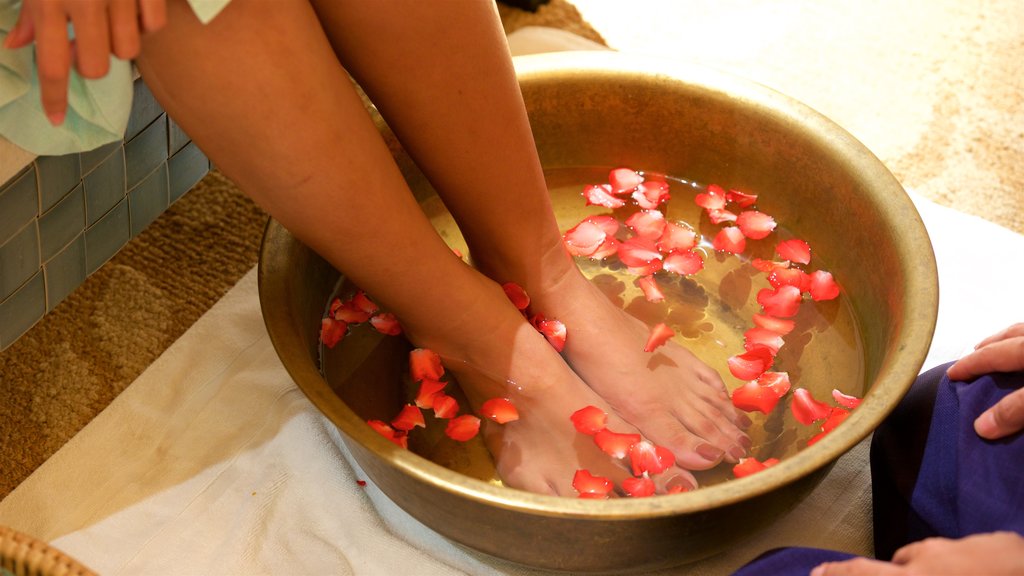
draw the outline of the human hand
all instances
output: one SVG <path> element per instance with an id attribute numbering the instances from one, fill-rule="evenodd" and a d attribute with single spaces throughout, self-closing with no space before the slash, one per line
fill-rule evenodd
<path id="1" fill-rule="evenodd" d="M 995 532 L 974 535 L 959 539 L 930 538 L 904 546 L 896 551 L 891 562 L 859 558 L 841 562 L 826 563 L 818 566 L 811 572 L 811 576 L 901 576 L 913 574 L 930 576 L 980 574 L 988 576 L 1017 575 L 1024 573 L 1024 538 L 1015 532 Z"/>
<path id="2" fill-rule="evenodd" d="M 113 54 L 120 59 L 131 59 L 138 55 L 141 46 L 140 35 L 160 29 L 166 22 L 166 0 L 24 0 L 17 23 L 4 41 L 4 49 L 22 48 L 35 41 L 36 59 L 43 109 L 52 124 L 61 125 L 66 114 L 68 79 L 72 63 L 83 78 L 93 79 L 105 76 L 109 69 L 109 55 Z M 68 39 L 68 23 L 74 27 L 75 40 Z"/>
<path id="3" fill-rule="evenodd" d="M 994 372 L 1010 372 L 1024 370 L 1024 323 L 1018 323 L 984 340 L 976 346 L 974 351 L 960 359 L 948 369 L 947 374 L 953 380 L 967 380 L 977 376 Z M 998 439 L 1024 429 L 1024 387 L 1011 393 L 979 416 L 975 421 L 975 429 L 979 436 L 988 439 Z"/>

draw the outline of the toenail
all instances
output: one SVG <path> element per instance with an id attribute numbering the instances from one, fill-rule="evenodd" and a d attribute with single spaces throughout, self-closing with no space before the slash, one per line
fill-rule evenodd
<path id="1" fill-rule="evenodd" d="M 752 446 L 752 442 L 749 436 L 744 435 L 740 436 L 738 441 L 745 450 L 749 450 Z"/>
<path id="2" fill-rule="evenodd" d="M 708 444 L 702 444 L 697 446 L 695 450 L 700 456 L 710 461 L 716 461 L 722 458 L 725 452 Z"/>
<path id="3" fill-rule="evenodd" d="M 753 423 L 751 419 L 743 414 L 737 414 L 736 424 L 741 428 L 746 429 L 750 427 Z"/>
<path id="4" fill-rule="evenodd" d="M 689 480 L 681 475 L 675 475 L 666 482 L 665 485 L 666 490 L 670 490 L 677 487 L 681 487 L 683 492 L 695 490 L 696 486 Z"/>
<path id="5" fill-rule="evenodd" d="M 746 456 L 747 452 L 745 449 L 739 446 L 734 446 L 730 449 L 729 454 L 732 459 L 736 461 Z"/>

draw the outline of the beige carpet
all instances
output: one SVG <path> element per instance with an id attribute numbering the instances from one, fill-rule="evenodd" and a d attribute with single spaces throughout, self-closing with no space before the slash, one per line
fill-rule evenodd
<path id="1" fill-rule="evenodd" d="M 937 202 L 977 214 L 1024 234 L 1024 15 L 1018 0 L 998 0 L 981 5 L 968 1 L 918 0 L 893 5 L 879 0 L 808 3 L 796 0 L 759 3 L 713 0 L 670 2 L 651 0 L 555 0 L 534 14 L 501 7 L 507 32 L 527 24 L 561 27 L 625 51 L 643 51 L 693 60 L 752 78 L 808 103 L 852 132 L 882 159 L 904 183 Z M 264 215 L 227 180 L 214 172 L 12 347 L 0 354 L 0 498 L 6 494 L 86 424 L 255 263 Z"/>

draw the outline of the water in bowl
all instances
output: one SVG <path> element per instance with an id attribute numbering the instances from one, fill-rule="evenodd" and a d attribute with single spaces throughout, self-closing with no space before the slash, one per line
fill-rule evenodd
<path id="1" fill-rule="evenodd" d="M 728 373 L 727 358 L 743 352 L 744 332 L 753 327 L 752 316 L 761 310 L 754 297 L 761 288 L 770 288 L 764 274 L 751 265 L 752 258 L 772 259 L 776 243 L 799 235 L 785 228 L 784 222 L 766 239 L 748 241 L 745 254 L 737 255 L 715 252 L 710 243 L 719 227 L 709 222 L 693 199 L 705 185 L 668 176 L 672 198 L 660 208 L 668 221 L 685 222 L 702 235 L 698 249 L 704 257 L 704 270 L 687 277 L 659 271 L 658 282 L 667 299 L 659 304 L 648 302 L 635 282 L 637 277 L 613 257 L 602 262 L 578 257 L 578 266 L 609 298 L 649 325 L 665 321 L 676 333 L 675 340 L 718 371 L 730 390 L 745 384 Z M 788 372 L 793 388 L 807 387 L 818 400 L 829 401 L 833 388 L 858 397 L 865 393 L 864 360 L 859 331 L 849 298 L 843 293 L 836 300 L 816 302 L 806 298 L 795 318 L 796 328 L 786 336 L 772 370 Z M 389 421 L 416 392 L 402 363 L 393 360 L 403 357 L 409 346 L 405 339 L 381 336 L 366 324 L 355 326 L 338 347 L 321 350 L 321 369 L 332 387 L 362 418 Z M 441 423 L 432 423 L 429 414 L 427 430 L 416 428 L 409 436 L 410 449 L 434 462 L 482 480 L 501 484 L 480 438 L 461 444 L 445 437 Z M 820 429 L 799 424 L 789 411 L 790 393 L 769 414 L 751 413 L 751 454 L 761 460 L 791 456 L 803 448 Z M 581 194 L 584 185 L 606 183 L 609 169 L 602 166 L 549 169 L 545 173 L 560 230 L 567 230 L 588 216 L 613 213 L 605 207 L 586 206 Z M 464 254 L 470 254 L 456 223 L 437 196 L 422 203 L 425 212 L 448 245 Z M 726 465 L 694 474 L 703 486 L 731 479 L 730 466 Z M 830 268 L 815 255 L 808 270 Z M 613 215 L 623 221 L 635 207 L 616 210 Z M 356 289 L 342 282 L 337 293 L 343 297 Z M 464 397 L 457 395 L 461 406 L 468 405 Z M 814 247 L 814 238 L 804 238 Z"/>

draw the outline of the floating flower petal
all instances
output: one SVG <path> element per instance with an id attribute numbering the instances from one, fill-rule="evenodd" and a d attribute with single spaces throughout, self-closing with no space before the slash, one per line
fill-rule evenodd
<path id="1" fill-rule="evenodd" d="M 660 240 L 666 226 L 663 214 L 660 211 L 651 209 L 639 211 L 630 216 L 625 222 L 628 227 L 631 228 L 636 236 L 645 240 L 653 242 Z"/>
<path id="2" fill-rule="evenodd" d="M 414 402 L 419 408 L 426 409 L 433 409 L 434 405 L 434 398 L 446 387 L 446 382 L 428 379 L 423 379 L 420 383 L 419 390 Z"/>
<path id="3" fill-rule="evenodd" d="M 727 199 L 724 189 L 719 186 L 713 184 L 707 186 L 707 192 L 695 195 L 695 203 L 699 206 L 709 211 L 714 210 L 721 210 L 725 208 Z"/>
<path id="4" fill-rule="evenodd" d="M 799 239 L 791 239 L 780 242 L 774 251 L 784 260 L 806 265 L 810 262 L 811 254 L 810 247 L 807 242 Z"/>
<path id="5" fill-rule="evenodd" d="M 689 250 L 694 248 L 697 244 L 697 236 L 696 232 L 688 227 L 671 222 L 665 222 L 664 228 L 661 237 L 657 240 L 656 245 L 659 251 L 663 253 L 667 253 L 679 250 Z"/>
<path id="6" fill-rule="evenodd" d="M 600 449 L 614 458 L 626 458 L 632 445 L 640 441 L 641 437 L 639 434 L 617 433 L 611 431 L 606 428 L 599 431 L 594 434 L 594 440 Z"/>
<path id="7" fill-rule="evenodd" d="M 586 200 L 586 205 L 593 205 L 606 207 L 612 209 L 623 207 L 626 203 L 625 201 L 612 195 L 612 187 L 607 183 L 602 185 L 586 185 L 583 191 L 583 195 Z"/>
<path id="8" fill-rule="evenodd" d="M 634 237 L 620 243 L 618 247 L 618 258 L 628 267 L 646 267 L 654 261 L 660 261 L 662 257 L 661 253 L 657 249 L 653 242 L 639 237 Z"/>
<path id="9" fill-rule="evenodd" d="M 495 422 L 502 424 L 518 420 L 519 416 L 518 411 L 513 403 L 509 398 L 498 397 L 487 400 L 481 405 L 481 411 L 482 415 Z"/>
<path id="10" fill-rule="evenodd" d="M 395 429 L 408 431 L 417 426 L 421 427 L 425 427 L 425 419 L 419 407 L 407 403 L 402 409 L 396 417 L 392 420 L 391 424 Z"/>
<path id="11" fill-rule="evenodd" d="M 608 478 L 592 475 L 589 471 L 582 469 L 578 469 L 575 474 L 572 483 L 573 488 L 578 492 L 580 498 L 599 499 L 605 499 L 614 487 L 613 482 Z"/>
<path id="12" fill-rule="evenodd" d="M 606 427 L 608 414 L 601 409 L 595 406 L 589 405 L 578 410 L 572 414 L 571 419 L 576 430 L 583 434 L 592 436 Z"/>
<path id="13" fill-rule="evenodd" d="M 567 335 L 567 330 L 565 326 L 561 321 L 553 319 L 547 319 L 540 315 L 535 315 L 531 322 L 534 326 L 547 340 L 555 349 L 558 352 L 562 352 L 566 343 Z"/>
<path id="14" fill-rule="evenodd" d="M 457 401 L 450 396 L 440 392 L 434 395 L 432 405 L 435 417 L 445 419 L 453 418 L 458 412 L 459 407 Z"/>
<path id="15" fill-rule="evenodd" d="M 728 359 L 727 363 L 731 374 L 741 380 L 748 381 L 756 379 L 773 365 L 774 359 L 773 355 L 770 349 L 762 346 L 756 346 L 742 354 L 733 356 Z"/>
<path id="16" fill-rule="evenodd" d="M 816 400 L 808 390 L 804 388 L 797 388 L 793 390 L 793 397 L 791 405 L 791 410 L 796 420 L 802 424 L 808 425 L 818 420 L 823 420 L 829 416 L 831 409 L 828 405 Z"/>
<path id="17" fill-rule="evenodd" d="M 755 314 L 752 318 L 755 325 L 762 328 L 769 330 L 783 336 L 791 332 L 795 326 L 795 321 L 777 318 L 768 315 L 760 314 Z"/>
<path id="18" fill-rule="evenodd" d="M 802 292 L 807 292 L 810 288 L 811 277 L 801 270 L 794 268 L 787 268 L 777 267 L 770 272 L 767 277 L 769 284 L 775 288 L 785 285 L 793 286 L 797 288 Z"/>
<path id="19" fill-rule="evenodd" d="M 640 277 L 636 282 L 643 292 L 646 300 L 653 303 L 658 303 L 664 301 L 665 297 L 657 283 L 653 275 Z"/>
<path id="20" fill-rule="evenodd" d="M 372 326 L 379 332 L 386 335 L 394 336 L 402 333 L 402 329 L 400 324 L 394 314 L 387 312 L 383 312 L 375 315 L 369 320 Z"/>
<path id="21" fill-rule="evenodd" d="M 627 478 L 622 481 L 622 487 L 628 496 L 633 497 L 647 497 L 655 495 L 655 484 L 648 476 L 643 476 L 638 478 L 634 477 Z"/>
<path id="22" fill-rule="evenodd" d="M 733 473 L 736 478 L 741 478 L 761 471 L 777 463 L 778 459 L 768 459 L 762 462 L 753 457 L 739 459 L 739 462 L 733 468 Z"/>
<path id="23" fill-rule="evenodd" d="M 737 217 L 737 224 L 747 238 L 756 240 L 765 238 L 776 228 L 776 221 L 770 216 L 761 212 L 751 210 L 742 212 Z"/>
<path id="24" fill-rule="evenodd" d="M 654 209 L 664 202 L 670 200 L 669 186 L 667 182 L 659 181 L 645 181 L 639 185 L 632 195 L 633 200 L 643 209 Z"/>
<path id="25" fill-rule="evenodd" d="M 730 202 L 734 203 L 741 208 L 745 208 L 751 206 L 756 203 L 757 198 L 757 194 L 750 194 L 735 190 L 731 190 L 726 193 L 726 199 Z"/>
<path id="26" fill-rule="evenodd" d="M 734 226 L 729 226 L 723 228 L 718 232 L 713 240 L 712 244 L 715 250 L 729 253 L 738 254 L 742 253 L 746 248 L 746 239 L 740 229 Z"/>
<path id="27" fill-rule="evenodd" d="M 727 222 L 737 222 L 737 215 L 729 210 L 723 209 L 711 209 L 706 211 L 710 221 L 714 224 L 718 225 Z"/>
<path id="28" fill-rule="evenodd" d="M 530 303 L 530 299 L 525 290 L 520 286 L 513 282 L 509 282 L 502 285 L 503 290 L 510 301 L 517 309 L 521 311 L 526 310 Z"/>
<path id="29" fill-rule="evenodd" d="M 770 316 L 785 318 L 793 316 L 797 314 L 802 298 L 802 294 L 799 288 L 787 285 L 783 285 L 773 290 L 765 288 L 759 291 L 756 298 L 766 314 Z"/>
<path id="30" fill-rule="evenodd" d="M 691 250 L 684 250 L 680 251 L 674 251 L 666 255 L 662 263 L 663 270 L 686 276 L 695 274 L 703 269 L 704 265 L 704 261 L 701 255 L 695 251 Z"/>
<path id="31" fill-rule="evenodd" d="M 631 447 L 629 453 L 631 468 L 634 476 L 649 475 L 653 476 L 662 472 L 675 464 L 675 458 L 672 452 L 664 447 L 655 445 L 649 441 L 641 440 Z"/>
<path id="32" fill-rule="evenodd" d="M 813 300 L 818 301 L 832 300 L 839 295 L 840 289 L 834 280 L 831 273 L 822 270 L 818 270 L 810 273 L 810 281 L 809 292 Z"/>
<path id="33" fill-rule="evenodd" d="M 833 389 L 832 396 L 835 402 L 841 406 L 851 410 L 859 406 L 862 400 L 859 398 L 845 394 L 837 389 Z"/>
<path id="34" fill-rule="evenodd" d="M 332 348 L 346 335 L 347 329 L 347 323 L 327 317 L 324 317 L 321 322 L 320 340 L 322 344 L 328 348 Z"/>
<path id="35" fill-rule="evenodd" d="M 781 335 L 766 328 L 756 327 L 748 330 L 744 333 L 744 346 L 747 351 L 756 346 L 764 346 L 771 350 L 774 355 L 783 346 L 784 341 Z"/>
<path id="36" fill-rule="evenodd" d="M 596 223 L 584 220 L 563 235 L 563 243 L 570 254 L 574 256 L 582 256 L 589 257 L 602 246 L 608 236 L 602 228 Z"/>
<path id="37" fill-rule="evenodd" d="M 610 170 L 609 177 L 609 181 L 612 193 L 619 194 L 631 192 L 643 182 L 644 178 L 637 172 L 629 168 L 622 167 Z"/>
<path id="38" fill-rule="evenodd" d="M 658 323 L 651 328 L 650 334 L 644 348 L 644 352 L 652 352 L 656 349 L 664 344 L 675 335 L 674 331 L 664 323 Z"/>
<path id="39" fill-rule="evenodd" d="M 409 357 L 410 367 L 410 375 L 413 381 L 417 382 L 424 379 L 435 380 L 440 380 L 444 374 L 444 369 L 439 355 L 431 350 L 423 348 L 418 348 L 410 351 Z"/>
<path id="40" fill-rule="evenodd" d="M 478 417 L 468 414 L 451 419 L 447 424 L 445 434 L 454 440 L 461 442 L 468 441 L 477 435 L 482 421 Z"/>

